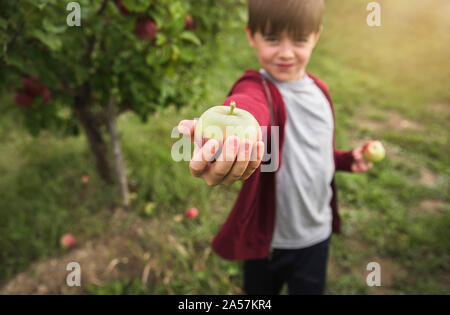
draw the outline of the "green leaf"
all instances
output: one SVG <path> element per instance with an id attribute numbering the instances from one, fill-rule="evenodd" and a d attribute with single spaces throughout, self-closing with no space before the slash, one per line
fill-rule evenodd
<path id="1" fill-rule="evenodd" d="M 175 45 L 171 45 L 172 49 L 172 60 L 177 60 L 180 54 L 180 49 Z"/>
<path id="2" fill-rule="evenodd" d="M 61 39 L 54 35 L 45 33 L 39 30 L 36 30 L 31 33 L 33 37 L 37 38 L 38 39 L 52 50 L 55 51 L 59 51 L 62 47 L 62 43 Z"/>
<path id="3" fill-rule="evenodd" d="M 197 56 L 193 49 L 192 45 L 191 47 L 183 47 L 181 48 L 180 57 L 181 60 L 188 63 L 193 62 L 196 58 Z"/>
<path id="4" fill-rule="evenodd" d="M 57 34 L 62 33 L 67 29 L 67 25 L 57 26 L 56 26 L 46 18 L 45 17 L 42 23 L 44 30 L 45 30 L 49 33 Z"/>
<path id="5" fill-rule="evenodd" d="M 171 48 L 167 46 L 162 46 L 160 51 L 158 52 L 159 62 L 157 63 L 163 64 L 170 60 L 171 54 Z"/>
<path id="6" fill-rule="evenodd" d="M 174 76 L 175 72 L 175 71 L 174 67 L 171 64 L 166 67 L 166 74 L 170 77 Z M 173 93 L 172 89 L 171 91 L 170 89 L 170 95 L 174 94 Z M 165 90 L 168 91 L 169 91 L 169 89 Z M 168 94 L 169 96 L 169 93 Z"/>
<path id="7" fill-rule="evenodd" d="M 45 7 L 48 5 L 45 3 L 35 3 L 35 1 L 31 2 L 31 4 L 38 8 L 41 12 L 44 8 L 45 10 Z"/>
<path id="8" fill-rule="evenodd" d="M 5 56 L 5 62 L 6 64 L 17 68 L 21 70 L 22 71 L 26 71 L 26 65 L 22 58 L 20 56 L 13 54 L 10 53 Z"/>
<path id="9" fill-rule="evenodd" d="M 162 33 L 158 33 L 157 36 L 156 45 L 159 46 L 160 46 L 166 43 L 167 41 L 167 37 Z"/>
<path id="10" fill-rule="evenodd" d="M 135 12 L 145 12 L 149 6 L 149 1 L 147 0 L 122 0 L 123 5 L 130 11 Z"/>
<path id="11" fill-rule="evenodd" d="M 157 60 L 156 51 L 156 50 L 152 49 L 154 50 L 152 50 L 148 53 L 146 57 L 146 61 L 147 65 L 151 66 L 155 64 Z"/>
<path id="12" fill-rule="evenodd" d="M 181 39 L 194 43 L 194 44 L 199 46 L 201 45 L 201 41 L 200 40 L 194 33 L 189 31 L 186 31 L 182 33 L 181 32 L 180 37 Z"/>
<path id="13" fill-rule="evenodd" d="M 8 25 L 8 21 L 2 18 L 0 18 L 0 27 L 4 29 L 5 30 L 6 30 Z"/>

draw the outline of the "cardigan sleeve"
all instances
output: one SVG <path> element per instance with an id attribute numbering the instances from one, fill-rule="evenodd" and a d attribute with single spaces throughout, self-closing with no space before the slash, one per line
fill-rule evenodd
<path id="1" fill-rule="evenodd" d="M 253 81 L 242 81 L 234 86 L 229 96 L 224 100 L 223 105 L 229 106 L 232 101 L 236 102 L 236 107 L 245 110 L 252 114 L 258 122 L 261 127 L 270 125 L 271 118 L 270 117 L 270 110 L 263 90 L 261 84 Z"/>
<path id="2" fill-rule="evenodd" d="M 352 150 L 346 151 L 334 150 L 334 156 L 336 168 L 336 171 L 341 171 L 352 172 L 351 167 L 352 163 L 354 162 L 354 158 L 352 152 Z"/>

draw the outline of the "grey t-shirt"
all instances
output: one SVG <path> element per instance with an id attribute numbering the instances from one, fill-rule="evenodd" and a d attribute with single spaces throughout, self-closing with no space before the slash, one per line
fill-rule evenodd
<path id="1" fill-rule="evenodd" d="M 329 103 L 322 91 L 309 76 L 305 75 L 302 79 L 297 81 L 279 82 L 270 76 L 265 70 L 261 68 L 260 73 L 273 82 L 278 88 L 281 93 L 286 107 L 287 119 L 285 127 L 285 138 L 282 151 L 283 161 L 279 170 L 276 175 L 276 207 L 275 228 L 271 248 L 294 249 L 305 248 L 316 244 L 328 238 L 331 233 L 332 212 L 329 204 L 332 196 L 331 182 L 335 171 L 333 152 L 333 117 Z"/>

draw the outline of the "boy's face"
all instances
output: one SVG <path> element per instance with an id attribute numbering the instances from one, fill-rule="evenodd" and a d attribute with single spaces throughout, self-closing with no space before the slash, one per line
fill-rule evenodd
<path id="1" fill-rule="evenodd" d="M 305 73 L 305 70 L 310 58 L 313 49 L 320 36 L 321 30 L 316 33 L 311 33 L 308 37 L 295 39 L 290 37 L 286 31 L 277 36 L 273 35 L 264 35 L 258 31 L 252 35 L 247 25 L 246 32 L 250 45 L 257 50 L 259 61 L 262 67 L 275 79 L 280 82 L 298 80 L 302 79 Z"/>

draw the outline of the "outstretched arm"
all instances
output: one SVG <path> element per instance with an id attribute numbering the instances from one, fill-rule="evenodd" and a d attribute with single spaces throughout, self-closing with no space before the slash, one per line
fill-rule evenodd
<path id="1" fill-rule="evenodd" d="M 359 147 L 349 151 L 345 151 L 335 150 L 334 154 L 336 166 L 336 171 L 344 171 L 349 172 L 360 173 L 365 172 L 369 170 L 373 167 L 373 164 L 365 161 L 362 154 L 363 148 Z"/>

